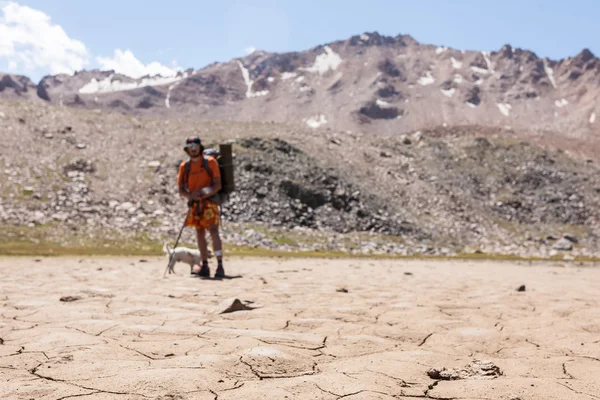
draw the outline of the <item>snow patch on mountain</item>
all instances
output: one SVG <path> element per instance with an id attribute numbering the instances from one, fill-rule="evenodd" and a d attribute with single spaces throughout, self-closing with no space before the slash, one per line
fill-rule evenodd
<path id="1" fill-rule="evenodd" d="M 420 85 L 425 86 L 432 84 L 436 81 L 435 80 L 431 73 L 432 72 L 427 71 L 424 76 L 423 76 L 417 81 Z"/>
<path id="2" fill-rule="evenodd" d="M 318 73 L 322 75 L 331 70 L 336 70 L 338 66 L 342 63 L 342 58 L 336 53 L 328 46 L 324 46 L 325 53 L 323 53 L 317 56 L 313 65 L 313 66 L 306 68 L 301 68 L 309 72 Z"/>
<path id="3" fill-rule="evenodd" d="M 551 83 L 554 88 L 557 88 L 557 85 L 554 77 L 554 73 L 553 69 L 549 66 L 546 60 L 544 60 L 544 68 L 547 75 Z"/>
<path id="4" fill-rule="evenodd" d="M 499 109 L 502 114 L 508 117 L 510 115 L 510 111 L 512 108 L 512 106 L 510 104 L 506 103 L 498 103 L 497 105 Z"/>
<path id="5" fill-rule="evenodd" d="M 318 128 L 328 122 L 326 118 L 323 114 L 321 114 L 317 116 L 313 116 L 303 121 L 310 127 L 314 129 Z"/>
<path id="6" fill-rule="evenodd" d="M 263 96 L 267 95 L 270 92 L 267 90 L 260 91 L 258 92 L 254 92 L 252 91 L 252 87 L 254 83 L 254 81 L 250 79 L 250 75 L 248 69 L 244 67 L 244 66 L 241 61 L 238 60 L 238 64 L 241 70 L 244 81 L 245 82 L 247 87 L 246 96 L 247 98 L 251 98 Z"/>
<path id="7" fill-rule="evenodd" d="M 177 82 L 187 77 L 187 72 L 181 75 L 172 77 L 167 77 L 157 76 L 148 78 L 144 78 L 138 81 L 124 82 L 118 79 L 113 80 L 114 73 L 104 79 L 100 80 L 93 78 L 85 85 L 79 89 L 79 93 L 84 94 L 106 93 L 124 91 L 136 89 L 148 86 L 158 86 L 170 84 Z"/>
<path id="8" fill-rule="evenodd" d="M 462 66 L 462 62 L 457 60 L 453 57 L 451 57 L 451 63 L 453 68 L 456 69 L 460 69 Z"/>

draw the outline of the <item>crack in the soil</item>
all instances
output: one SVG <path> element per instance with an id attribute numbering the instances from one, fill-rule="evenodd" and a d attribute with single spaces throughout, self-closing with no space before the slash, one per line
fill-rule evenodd
<path id="1" fill-rule="evenodd" d="M 184 355 L 187 356 L 189 355 L 189 353 L 196 351 L 202 348 L 202 347 L 198 348 L 191 349 L 185 352 Z"/>
<path id="2" fill-rule="evenodd" d="M 411 383 L 407 382 L 400 378 L 398 378 L 382 372 L 373 370 L 367 368 L 366 371 L 380 375 L 387 377 L 391 379 L 400 383 L 400 387 L 412 387 L 412 385 L 416 385 L 418 383 Z"/>
<path id="3" fill-rule="evenodd" d="M 346 372 L 341 372 L 343 375 L 351 379 L 356 380 L 359 378 L 352 376 L 353 374 Z M 359 374 L 358 374 L 356 375 L 361 375 Z"/>
<path id="4" fill-rule="evenodd" d="M 384 395 L 388 396 L 392 396 L 390 394 L 383 392 L 372 390 L 359 390 L 359 391 L 351 393 L 346 394 L 338 397 L 336 400 L 342 399 L 348 397 L 363 393 L 372 393 Z"/>
<path id="5" fill-rule="evenodd" d="M 234 384 L 234 386 L 230 388 L 224 389 L 221 391 L 229 391 L 238 389 L 244 386 L 245 382 L 241 382 L 237 381 Z"/>
<path id="6" fill-rule="evenodd" d="M 339 398 L 340 396 L 339 394 L 326 390 L 322 388 L 317 384 L 315 384 L 316 387 L 323 392 L 335 396 Z"/>
<path id="7" fill-rule="evenodd" d="M 98 336 L 97 337 L 99 336 L 111 329 L 115 328 L 116 327 L 120 325 L 118 324 L 113 326 L 112 326 L 106 329 L 101 331 L 94 336 Z"/>
<path id="8" fill-rule="evenodd" d="M 279 345 L 288 347 L 301 349 L 306 350 L 317 351 L 322 349 L 326 347 L 326 343 L 327 337 L 326 335 L 325 337 L 321 344 L 315 347 L 316 346 L 306 346 L 290 344 L 283 343 L 276 341 L 271 341 L 255 337 L 252 338 L 262 343 L 273 345 Z"/>
<path id="9" fill-rule="evenodd" d="M 34 323 L 34 321 L 28 321 L 20 319 L 18 319 L 22 317 L 25 318 L 31 316 L 39 312 L 39 310 L 37 310 L 29 314 L 22 316 L 14 316 L 12 319 L 19 322 L 32 323 Z"/>
<path id="10" fill-rule="evenodd" d="M 572 388 L 566 384 L 560 382 L 556 382 L 560 385 L 564 387 L 577 394 L 589 396 L 596 399 L 600 399 L 600 396 L 598 396 L 588 393 L 581 392 L 576 390 Z"/>
<path id="11" fill-rule="evenodd" d="M 103 393 L 121 395 L 131 395 L 140 396 L 145 398 L 149 398 L 144 395 L 134 393 L 124 392 L 109 391 L 85 386 L 81 385 L 65 380 L 51 377 L 42 375 L 37 372 L 38 368 L 44 364 L 42 362 L 35 367 L 27 372 L 31 373 L 30 374 L 40 379 L 49 381 L 63 383 L 75 387 L 91 391 L 95 391 L 97 393 Z M 90 395 L 93 393 L 89 393 L 86 395 Z"/>
<path id="12" fill-rule="evenodd" d="M 256 371 L 252 365 L 243 359 L 243 356 L 240 356 L 239 361 L 243 364 L 247 366 L 251 371 L 259 380 L 263 380 L 263 377 L 258 373 L 260 372 Z"/>
<path id="13" fill-rule="evenodd" d="M 566 363 L 562 363 L 563 374 L 569 377 L 566 379 L 575 379 L 573 375 L 569 373 L 568 372 L 566 368 Z"/>
<path id="14" fill-rule="evenodd" d="M 27 330 L 31 330 L 34 329 L 40 325 L 41 324 L 35 324 L 29 327 L 20 329 L 18 328 L 11 328 L 11 332 L 19 332 Z"/>
<path id="15" fill-rule="evenodd" d="M 379 322 L 379 318 L 384 314 L 386 313 L 384 312 L 379 313 L 378 315 L 374 316 L 374 324 L 378 324 Z M 371 307 L 370 309 L 372 309 Z"/>
<path id="16" fill-rule="evenodd" d="M 153 357 L 143 353 L 135 349 L 131 348 L 128 347 L 121 344 L 119 344 L 119 346 L 125 349 L 135 352 L 144 357 L 154 361 L 159 360 L 159 358 Z"/>
<path id="17" fill-rule="evenodd" d="M 424 395 L 425 397 L 430 398 L 429 391 L 433 390 L 439 383 L 441 381 L 436 381 L 429 385 L 428 384 L 428 388 L 425 390 Z"/>
<path id="18" fill-rule="evenodd" d="M 83 379 L 79 379 L 79 381 L 88 381 L 98 379 L 102 379 L 111 378 L 117 376 L 119 376 L 119 374 L 115 374 L 111 375 L 105 375 L 95 376 L 88 378 Z"/>
<path id="19" fill-rule="evenodd" d="M 572 354 L 572 356 L 580 358 L 583 358 L 592 360 L 600 362 L 600 359 L 595 357 L 589 356 L 580 355 L 576 355 Z"/>
<path id="20" fill-rule="evenodd" d="M 312 366 L 312 372 L 303 372 L 296 374 L 274 375 L 267 374 L 263 374 L 256 370 L 254 368 L 252 364 L 244 360 L 242 355 L 239 360 L 242 364 L 246 365 L 259 380 L 268 379 L 279 379 L 294 378 L 304 376 L 308 376 L 317 374 L 318 372 L 316 362 Z"/>
<path id="21" fill-rule="evenodd" d="M 27 354 L 42 354 L 48 360 L 50 359 L 44 351 L 24 351 L 25 347 L 21 347 L 17 352 L 1 356 L 0 357 L 0 358 L 16 356 L 16 355 Z"/>
<path id="22" fill-rule="evenodd" d="M 434 333 L 432 333 L 434 332 L 430 333 L 423 339 L 422 340 L 419 344 L 418 347 L 419 347 L 423 346 L 426 342 Z"/>
<path id="23" fill-rule="evenodd" d="M 443 314 L 447 316 L 454 317 L 454 315 L 448 312 L 441 308 L 437 309 Z"/>
<path id="24" fill-rule="evenodd" d="M 90 396 L 95 394 L 102 393 L 101 391 L 95 391 L 93 392 L 88 393 L 73 395 L 71 395 L 58 398 L 55 400 L 62 400 L 77 397 L 83 397 Z"/>

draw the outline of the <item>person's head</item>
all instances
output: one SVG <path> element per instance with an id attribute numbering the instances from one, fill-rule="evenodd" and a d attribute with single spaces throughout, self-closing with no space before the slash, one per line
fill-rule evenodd
<path id="1" fill-rule="evenodd" d="M 200 138 L 196 136 L 191 137 L 187 137 L 185 145 L 184 150 L 191 158 L 197 158 L 201 156 L 203 151 L 204 151 L 204 147 L 201 142 Z"/>

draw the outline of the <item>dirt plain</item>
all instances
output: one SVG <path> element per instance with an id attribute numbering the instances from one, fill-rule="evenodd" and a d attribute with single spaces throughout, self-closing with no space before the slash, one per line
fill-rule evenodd
<path id="1" fill-rule="evenodd" d="M 176 265 L 176 273 L 164 276 L 166 261 L 165 257 L 0 257 L 1 286 L 0 331 L 0 398 L 5 399 L 242 399 L 419 399 L 596 399 L 600 397 L 600 306 L 597 294 L 600 272 L 595 266 L 576 263 L 541 263 L 482 261 L 256 258 L 230 258 L 226 264 L 229 279 L 220 280 L 191 278 L 188 265 Z M 236 298 L 238 311 L 226 313 Z"/>

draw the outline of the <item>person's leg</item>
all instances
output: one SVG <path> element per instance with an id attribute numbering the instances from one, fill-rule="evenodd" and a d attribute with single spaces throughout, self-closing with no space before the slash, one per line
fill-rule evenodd
<path id="1" fill-rule="evenodd" d="M 214 253 L 218 263 L 217 269 L 214 277 L 224 277 L 225 273 L 224 272 L 222 256 L 223 256 L 222 249 L 222 242 L 220 236 L 219 229 L 219 225 L 212 225 L 209 229 L 212 241 Z"/>
<path id="2" fill-rule="evenodd" d="M 198 274 L 201 276 L 210 276 L 210 271 L 208 265 L 208 249 L 206 239 L 206 229 L 199 227 L 196 229 L 197 235 L 197 239 L 198 247 L 200 252 L 202 263 L 201 269 Z"/>

